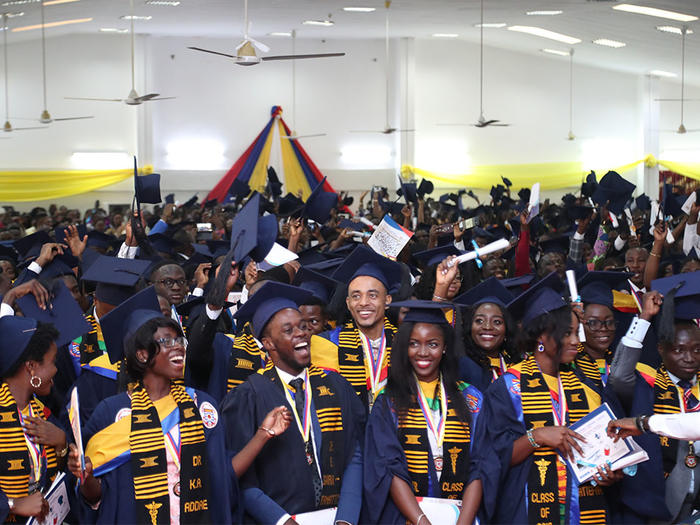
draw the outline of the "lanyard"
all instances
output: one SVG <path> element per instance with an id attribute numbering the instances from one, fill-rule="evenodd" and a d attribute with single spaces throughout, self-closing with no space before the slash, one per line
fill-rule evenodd
<path id="1" fill-rule="evenodd" d="M 181 468 L 181 442 L 179 430 L 179 425 L 175 424 L 172 429 L 165 433 L 165 446 L 169 451 L 171 456 L 179 472 Z M 176 427 L 179 431 L 175 432 Z"/>
<path id="2" fill-rule="evenodd" d="M 439 382 L 440 408 L 440 413 L 437 427 L 432 416 L 433 413 L 416 376 L 416 381 L 418 393 L 418 402 L 429 430 L 435 438 L 438 447 L 442 447 L 445 433 L 445 424 L 447 412 L 447 404 L 446 393 L 442 379 L 441 377 Z"/>
<path id="3" fill-rule="evenodd" d="M 284 390 L 286 398 L 291 408 L 296 420 L 297 426 L 305 443 L 308 443 L 310 435 L 311 421 L 311 412 L 312 390 L 310 384 L 308 370 L 304 379 L 305 399 L 304 405 L 303 420 L 300 417 L 296 409 L 295 398 L 292 398 L 291 392 L 291 388 L 288 384 L 283 382 L 285 386 Z"/>
<path id="4" fill-rule="evenodd" d="M 499 354 L 498 361 L 498 367 L 500 370 L 500 374 L 496 369 L 495 363 L 489 357 L 490 361 L 491 369 L 493 376 L 493 380 L 495 381 L 503 374 L 507 372 L 507 368 L 506 363 L 502 355 Z"/>
<path id="5" fill-rule="evenodd" d="M 368 387 L 372 393 L 372 398 L 376 397 L 386 385 L 388 372 L 387 368 L 384 364 L 386 355 L 386 336 L 383 330 L 382 334 L 380 346 L 376 361 L 375 362 L 374 358 L 369 340 L 365 335 L 358 331 L 365 355 L 365 361 L 368 374 Z"/>
<path id="6" fill-rule="evenodd" d="M 607 360 L 603 359 L 604 363 L 605 362 L 604 366 L 602 366 L 598 365 L 598 369 L 601 376 L 601 380 L 604 386 L 606 385 L 608 377 L 610 373 L 610 364 L 607 363 Z"/>
<path id="7" fill-rule="evenodd" d="M 21 425 L 22 425 L 24 437 L 27 445 L 31 463 L 33 467 L 34 479 L 37 482 L 41 476 L 41 470 L 42 460 L 45 456 L 45 450 L 39 445 L 34 443 L 30 437 L 24 431 L 24 418 L 22 415 L 21 410 L 18 409 L 19 420 Z M 29 414 L 30 416 L 35 417 L 30 403 L 28 406 Z"/>

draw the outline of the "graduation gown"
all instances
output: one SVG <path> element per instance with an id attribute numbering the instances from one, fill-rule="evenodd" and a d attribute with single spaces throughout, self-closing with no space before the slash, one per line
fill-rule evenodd
<path id="1" fill-rule="evenodd" d="M 392 500 L 390 493 L 390 489 L 393 478 L 397 476 L 405 481 L 411 486 L 411 477 L 408 469 L 405 451 L 397 433 L 397 424 L 386 394 L 381 394 L 377 399 L 369 416 L 365 440 L 364 481 L 364 507 L 371 523 L 402 525 L 407 521 Z M 471 415 L 470 427 L 472 439 L 470 443 L 470 451 L 474 449 L 473 438 L 482 401 L 482 395 L 474 386 L 470 385 L 461 392 L 467 401 Z M 437 477 L 432 454 L 428 445 L 428 466 L 431 491 L 418 496 L 439 498 L 444 497 Z M 475 456 L 470 453 L 469 462 L 469 471 L 464 473 L 463 483 L 465 489 L 468 484 L 479 476 L 479 470 Z M 444 465 L 450 464 L 448 458 Z"/>
<path id="2" fill-rule="evenodd" d="M 136 523 L 137 519 L 132 468 L 130 457 L 124 461 L 119 457 L 123 451 L 109 450 L 109 442 L 99 449 L 110 457 L 115 457 L 100 477 L 102 484 L 102 498 L 96 511 L 92 510 L 81 496 L 81 523 L 95 523 L 116 524 Z M 231 462 L 231 457 L 227 455 L 225 447 L 224 427 L 217 415 L 217 424 L 210 429 L 204 424 L 204 433 L 206 441 L 208 471 L 209 503 L 210 515 L 213 523 L 229 524 L 235 515 L 238 498 L 236 481 Z M 103 400 L 97 407 L 83 430 L 83 437 L 86 444 L 99 432 L 116 423 L 120 417 L 129 417 L 131 401 L 127 393 L 121 393 Z M 195 389 L 192 397 L 199 408 L 205 401 L 216 407 L 216 402 L 204 392 Z"/>
<path id="3" fill-rule="evenodd" d="M 274 523 L 286 513 L 291 515 L 316 510 L 313 483 L 306 456 L 304 442 L 293 418 L 289 428 L 282 434 L 270 440 L 240 481 L 242 498 L 246 507 L 246 522 Z M 321 376 L 311 374 L 313 393 L 311 409 L 314 442 L 320 464 L 324 464 L 322 434 L 314 401 L 321 393 L 320 387 L 326 386 L 331 392 L 334 405 L 340 408 L 343 430 L 340 445 L 343 451 L 342 465 L 337 466 L 342 474 L 340 481 L 341 487 L 336 520 L 344 519 L 350 523 L 357 523 L 362 499 L 362 463 L 361 442 L 364 435 L 365 411 L 350 384 L 337 373 L 323 371 Z M 292 413 L 292 408 L 287 401 L 279 376 L 274 382 L 261 374 L 252 374 L 244 383 L 227 394 L 221 406 L 222 417 L 225 425 L 227 445 L 231 456 L 241 450 L 253 436 L 269 411 L 284 404 Z M 316 379 L 321 384 L 314 386 Z"/>

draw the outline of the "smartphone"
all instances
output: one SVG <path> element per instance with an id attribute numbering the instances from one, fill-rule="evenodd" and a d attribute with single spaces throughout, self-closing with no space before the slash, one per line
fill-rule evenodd
<path id="1" fill-rule="evenodd" d="M 209 232 L 213 231 L 213 227 L 212 223 L 197 223 L 197 232 Z"/>

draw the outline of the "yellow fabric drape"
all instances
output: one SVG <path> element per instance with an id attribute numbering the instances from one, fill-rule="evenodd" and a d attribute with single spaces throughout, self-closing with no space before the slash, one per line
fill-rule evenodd
<path id="1" fill-rule="evenodd" d="M 273 137 L 275 132 L 271 129 L 268 135 L 265 143 L 261 151 L 252 173 L 248 182 L 250 189 L 263 192 L 267 184 L 267 169 L 268 169 Z"/>
<path id="2" fill-rule="evenodd" d="M 292 141 L 285 139 L 281 139 L 281 150 L 284 173 L 285 184 L 287 191 L 295 195 L 301 192 L 303 200 L 307 200 L 311 193 L 311 189 L 293 148 Z M 287 134 L 281 122 L 279 122 L 279 131 L 281 137 Z"/>
<path id="3" fill-rule="evenodd" d="M 124 169 L 122 170 L 77 170 L 55 171 L 14 171 L 0 172 L 0 202 L 19 202 L 53 200 L 69 196 L 96 190 L 133 177 L 133 169 Z M 153 173 L 153 166 L 145 166 L 139 170 L 140 175 Z"/>

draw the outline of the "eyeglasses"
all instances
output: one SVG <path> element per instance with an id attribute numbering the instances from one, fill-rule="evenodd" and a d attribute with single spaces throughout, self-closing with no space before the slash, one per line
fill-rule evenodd
<path id="1" fill-rule="evenodd" d="M 584 320 L 583 324 L 587 325 L 591 330 L 595 331 L 603 329 L 606 330 L 614 330 L 617 325 L 617 321 L 613 319 L 601 320 L 595 319 Z"/>
<path id="2" fill-rule="evenodd" d="M 176 284 L 182 287 L 183 286 L 188 282 L 185 278 L 177 279 L 173 279 L 167 278 L 160 280 L 154 281 L 154 283 L 157 283 L 162 284 L 168 288 L 173 288 Z"/>
<path id="3" fill-rule="evenodd" d="M 179 336 L 181 337 L 169 338 L 164 338 L 156 339 L 155 342 L 159 345 L 165 348 L 171 348 L 177 346 L 181 346 L 186 348 L 188 343 L 187 338 Z"/>

